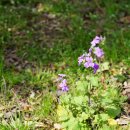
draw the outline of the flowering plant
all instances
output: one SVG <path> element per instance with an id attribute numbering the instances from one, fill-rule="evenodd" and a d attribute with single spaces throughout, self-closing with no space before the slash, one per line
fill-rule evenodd
<path id="1" fill-rule="evenodd" d="M 109 85 L 104 89 L 99 79 L 101 75 L 101 73 L 97 73 L 101 66 L 99 62 L 104 57 L 104 53 L 102 49 L 98 47 L 103 43 L 104 43 L 105 38 L 97 36 L 96 36 L 91 43 L 91 46 L 88 52 L 89 53 L 85 53 L 78 58 L 78 64 L 84 66 L 85 70 L 93 70 L 93 73 L 91 74 L 90 75 L 91 71 L 88 71 L 87 76 L 83 77 L 82 75 L 79 79 L 81 80 L 76 81 L 76 84 L 74 84 L 72 91 L 69 91 L 65 77 L 67 75 L 61 74 L 59 75 L 58 80 L 59 84 L 58 85 L 61 90 L 65 92 L 67 91 L 68 92 L 61 95 L 60 96 L 60 103 L 57 108 L 57 113 L 59 121 L 62 125 L 63 129 L 72 130 L 80 130 L 98 129 L 102 128 L 103 129 L 110 129 L 107 127 L 103 128 L 105 123 L 106 124 L 108 125 L 111 119 L 115 121 L 114 118 L 118 115 L 119 115 L 121 111 L 120 107 L 124 100 L 119 93 L 117 88 L 114 88 Z"/>

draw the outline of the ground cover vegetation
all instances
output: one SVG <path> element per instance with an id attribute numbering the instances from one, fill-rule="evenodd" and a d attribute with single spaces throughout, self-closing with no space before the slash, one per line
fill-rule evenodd
<path id="1" fill-rule="evenodd" d="M 130 115 L 130 61 L 130 1 L 115 0 L 82 0 L 82 2 L 79 0 L 1 0 L 0 3 L 0 99 L 0 130 L 61 130 L 59 129 L 68 130 L 120 130 L 129 129 Z"/>

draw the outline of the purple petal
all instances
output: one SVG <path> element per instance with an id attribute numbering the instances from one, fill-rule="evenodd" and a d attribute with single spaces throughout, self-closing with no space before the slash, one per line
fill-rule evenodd
<path id="1" fill-rule="evenodd" d="M 65 92 L 69 90 L 68 86 L 64 86 L 63 88 L 62 86 L 62 91 L 66 91 Z"/>
<path id="2" fill-rule="evenodd" d="M 88 62 L 87 61 L 84 65 L 85 68 L 88 68 L 89 66 Z"/>
<path id="3" fill-rule="evenodd" d="M 98 44 L 103 40 L 102 36 L 98 37 L 100 36 L 96 36 L 91 43 L 93 47 L 97 46 L 95 45 Z"/>
<path id="4" fill-rule="evenodd" d="M 85 68 L 92 67 L 94 66 L 94 63 L 92 62 L 86 62 L 84 65 Z"/>
<path id="5" fill-rule="evenodd" d="M 78 63 L 79 65 L 83 62 L 85 61 L 85 56 L 87 55 L 84 54 L 79 57 L 78 58 Z"/>
<path id="6" fill-rule="evenodd" d="M 95 47 L 94 54 L 99 58 L 103 57 L 104 53 L 103 50 L 98 47 Z"/>
<path id="7" fill-rule="evenodd" d="M 64 77 L 67 75 L 63 74 L 58 74 L 58 76 L 63 78 Z"/>
<path id="8" fill-rule="evenodd" d="M 60 88 L 64 88 L 62 87 L 67 86 L 67 82 L 65 78 L 59 85 Z"/>
<path id="9" fill-rule="evenodd" d="M 93 52 L 92 51 L 92 48 L 89 48 L 89 53 Z"/>
<path id="10" fill-rule="evenodd" d="M 95 63 L 94 62 L 93 70 L 94 68 L 94 73 L 97 73 L 95 72 L 99 69 L 99 65 Z"/>
<path id="11" fill-rule="evenodd" d="M 78 59 L 78 64 L 80 65 L 83 61 L 83 59 Z"/>
<path id="12" fill-rule="evenodd" d="M 88 62 L 93 62 L 93 58 L 91 57 L 87 57 L 84 59 Z"/>
<path id="13" fill-rule="evenodd" d="M 58 74 L 59 77 L 58 77 L 56 81 L 60 81 L 67 75 L 63 74 Z"/>
<path id="14" fill-rule="evenodd" d="M 67 81 L 65 78 L 62 82 L 65 86 L 67 82 Z"/>

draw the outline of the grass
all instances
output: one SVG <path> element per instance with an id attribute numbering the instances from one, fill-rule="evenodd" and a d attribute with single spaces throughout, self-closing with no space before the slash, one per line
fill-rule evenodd
<path id="1" fill-rule="evenodd" d="M 56 119 L 52 117 L 56 114 L 52 111 L 56 106 L 56 96 L 55 92 L 56 88 L 54 81 L 58 73 L 65 73 L 71 77 L 69 82 L 73 82 L 74 77 L 80 74 L 77 63 L 77 57 L 82 54 L 83 51 L 88 49 L 89 44 L 93 37 L 97 34 L 101 34 L 106 37 L 107 41 L 104 49 L 105 51 L 105 59 L 114 64 L 119 64 L 117 63 L 122 62 L 129 66 L 130 43 L 129 28 L 129 24 L 124 23 L 120 23 L 120 18 L 126 15 L 130 15 L 129 1 L 117 3 L 109 0 L 105 1 L 101 0 L 99 3 L 95 0 L 93 2 L 85 1 L 81 2 L 77 0 L 75 2 L 66 0 L 55 1 L 47 0 L 43 1 L 39 1 L 42 6 L 35 0 L 31 0 L 27 2 L 20 0 L 17 3 L 13 0 L 8 3 L 1 1 L 0 8 L 0 55 L 0 87 L 2 99 L 1 103 L 4 107 L 9 103 L 18 106 L 14 98 L 14 93 L 18 94 L 18 101 L 23 103 L 24 102 L 28 103 L 30 105 L 31 100 L 33 100 L 33 104 L 31 104 L 34 108 L 34 112 L 26 111 L 30 114 L 30 118 L 34 118 L 33 122 L 37 122 L 39 121 L 45 123 L 43 120 L 47 117 L 48 120 L 53 120 L 55 123 Z M 25 127 L 25 123 L 19 122 L 19 119 L 15 119 L 14 121 L 10 121 L 13 123 L 18 121 L 19 126 L 17 127 L 10 124 L 4 125 L 1 121 L 0 130 L 12 129 L 18 128 L 20 130 L 29 129 L 33 127 Z M 31 99 L 30 97 L 32 90 L 35 94 L 34 99 Z M 22 117 L 24 119 L 24 115 L 27 112 L 23 112 Z M 11 57 L 17 57 L 12 61 Z M 1 117 L 0 120 L 4 120 L 4 117 Z M 5 112 L 10 110 L 4 109 Z M 48 13 L 50 15 L 48 18 Z M 23 99 L 24 101 L 20 101 Z M 0 111 L 1 113 L 4 111 Z"/>

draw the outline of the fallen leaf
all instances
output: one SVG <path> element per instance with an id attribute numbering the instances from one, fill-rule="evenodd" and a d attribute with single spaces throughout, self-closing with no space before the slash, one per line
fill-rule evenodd
<path id="1" fill-rule="evenodd" d="M 6 109 L 6 107 L 4 106 L 0 106 L 0 111 L 2 111 Z"/>
<path id="2" fill-rule="evenodd" d="M 55 123 L 54 126 L 55 129 L 57 130 L 61 130 L 61 128 L 62 128 L 60 124 Z"/>
<path id="3" fill-rule="evenodd" d="M 124 16 L 126 17 L 122 17 L 120 20 L 120 22 L 127 24 L 130 24 L 130 16 Z"/>
<path id="4" fill-rule="evenodd" d="M 13 116 L 14 113 L 10 112 L 8 112 L 4 114 L 5 119 L 6 118 L 9 118 Z"/>
<path id="5" fill-rule="evenodd" d="M 34 99 L 35 96 L 35 92 L 33 91 L 31 91 L 30 98 Z"/>
<path id="6" fill-rule="evenodd" d="M 123 118 L 118 119 L 116 120 L 119 125 L 125 125 L 129 124 L 130 120 L 130 118 L 125 118 L 127 119 Z"/>
<path id="7" fill-rule="evenodd" d="M 41 122 L 37 122 L 35 126 L 37 128 L 45 127 L 45 124 Z"/>
<path id="8" fill-rule="evenodd" d="M 33 110 L 32 106 L 26 103 L 21 102 L 20 104 L 21 106 L 21 110 L 26 111 L 33 111 Z"/>
<path id="9" fill-rule="evenodd" d="M 24 111 L 33 111 L 32 106 L 28 105 L 24 105 L 23 108 Z"/>

